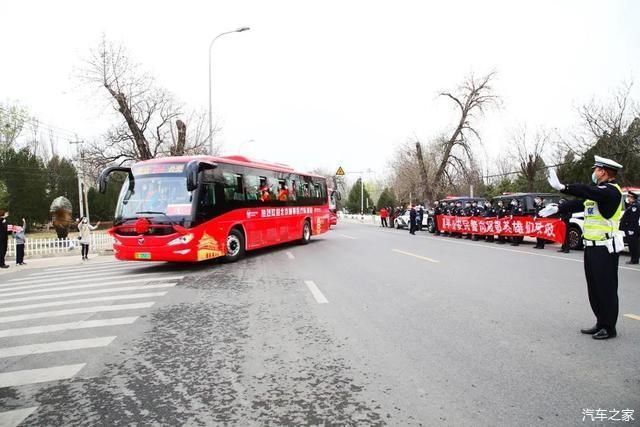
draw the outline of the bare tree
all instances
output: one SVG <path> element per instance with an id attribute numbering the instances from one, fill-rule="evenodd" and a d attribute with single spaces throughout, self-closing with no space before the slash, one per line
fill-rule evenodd
<path id="1" fill-rule="evenodd" d="M 200 113 L 186 114 L 184 106 L 176 100 L 170 92 L 156 85 L 153 77 L 140 69 L 139 65 L 132 61 L 123 46 L 109 43 L 104 36 L 98 47 L 92 49 L 79 78 L 90 86 L 103 88 L 109 96 L 110 104 L 120 117 L 121 121 L 110 129 L 105 136 L 105 141 L 94 141 L 85 148 L 86 161 L 97 168 L 112 163 L 122 164 L 128 161 L 144 160 L 162 156 L 201 153 L 206 151 L 206 135 L 202 133 L 204 115 Z M 173 133 L 172 125 L 175 121 L 177 128 L 177 139 Z M 193 129 L 187 139 L 187 124 Z"/>
<path id="2" fill-rule="evenodd" d="M 491 82 L 496 72 L 492 72 L 477 80 L 472 74 L 459 88 L 457 93 L 441 92 L 440 95 L 453 101 L 459 114 L 455 127 L 450 136 L 442 140 L 440 146 L 441 158 L 436 168 L 432 182 L 439 183 L 444 179 L 454 183 L 454 176 L 467 175 L 473 159 L 473 140 L 481 141 L 480 135 L 474 126 L 473 122 L 488 107 L 497 104 L 498 98 L 492 92 Z M 440 194 L 437 189 L 425 182 L 427 199 L 432 200 Z M 416 152 L 416 156 L 421 154 Z"/>
<path id="3" fill-rule="evenodd" d="M 4 104 L 0 104 L 0 149 L 7 149 L 13 146 L 13 145 L 22 132 L 29 119 L 27 110 L 16 105 Z"/>
<path id="4" fill-rule="evenodd" d="M 543 170 L 545 163 L 543 159 L 545 150 L 549 143 L 549 134 L 547 131 L 540 129 L 533 134 L 528 133 L 526 126 L 522 126 L 524 127 L 513 133 L 510 144 L 512 157 L 516 159 L 519 169 L 519 174 L 523 177 L 527 184 L 527 191 L 532 192 L 535 190 L 535 183 L 540 177 L 545 175 Z"/>

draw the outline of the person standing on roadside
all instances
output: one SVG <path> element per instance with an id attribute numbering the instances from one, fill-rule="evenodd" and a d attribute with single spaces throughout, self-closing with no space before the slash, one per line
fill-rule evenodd
<path id="1" fill-rule="evenodd" d="M 91 225 L 86 217 L 81 217 L 78 226 L 80 233 L 81 252 L 82 256 L 82 260 L 88 260 L 89 247 L 91 239 L 91 232 L 97 229 L 100 224 L 99 220 L 95 226 Z"/>
<path id="2" fill-rule="evenodd" d="M 26 238 L 26 220 L 22 217 L 22 228 L 14 227 L 13 234 L 15 242 L 16 248 L 16 265 L 27 265 L 24 261 L 25 246 Z"/>
<path id="3" fill-rule="evenodd" d="M 410 219 L 409 230 L 410 234 L 415 235 L 416 227 L 417 212 L 415 206 L 411 205 L 410 209 L 409 218 Z"/>
<path id="4" fill-rule="evenodd" d="M 0 209 L 0 268 L 10 268 L 5 262 L 5 258 L 8 247 L 8 228 L 7 217 L 9 216 L 9 212 L 1 211 Z"/>
<path id="5" fill-rule="evenodd" d="M 560 209 L 565 212 L 584 211 L 584 268 L 590 305 L 596 318 L 596 324 L 590 328 L 581 329 L 581 333 L 591 335 L 593 339 L 602 340 L 613 338 L 617 335 L 616 326 L 619 310 L 618 287 L 618 272 L 619 252 L 625 247 L 619 229 L 623 208 L 622 190 L 616 181 L 617 173 L 623 166 L 615 161 L 595 155 L 592 177 L 593 185 L 581 184 L 562 184 L 553 169 L 550 170 L 548 179 L 550 186 L 563 193 L 575 196 L 580 199 L 568 201 L 561 205 L 551 205 L 540 211 L 540 216 L 546 217 L 557 213 Z"/>
<path id="6" fill-rule="evenodd" d="M 569 230 L 570 224 L 570 220 L 573 215 L 571 212 L 566 212 L 561 208 L 559 208 L 560 214 L 560 218 L 565 225 L 565 237 L 562 244 L 560 249 L 557 250 L 557 252 L 566 253 L 570 253 L 570 235 Z M 558 203 L 560 207 L 562 205 L 568 200 L 567 199 L 561 198 Z"/>
<path id="7" fill-rule="evenodd" d="M 380 210 L 381 227 L 388 227 L 387 220 L 388 216 L 388 212 L 386 208 L 384 207 L 383 206 Z"/>
<path id="8" fill-rule="evenodd" d="M 628 245 L 631 258 L 626 264 L 639 264 L 640 224 L 640 206 L 638 203 L 638 194 L 632 191 L 629 191 L 626 201 L 628 206 L 624 212 L 620 221 L 620 230 L 625 232 L 625 240 Z"/>

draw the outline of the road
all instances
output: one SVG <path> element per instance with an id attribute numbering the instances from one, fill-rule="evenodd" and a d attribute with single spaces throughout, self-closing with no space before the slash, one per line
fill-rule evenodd
<path id="1" fill-rule="evenodd" d="M 120 425 L 124 424 L 197 425 L 505 425 L 583 425 L 583 409 L 602 410 L 614 418 L 613 410 L 634 409 L 633 420 L 612 422 L 629 426 L 640 420 L 640 269 L 621 264 L 618 338 L 598 342 L 578 331 L 595 323 L 587 301 L 581 253 L 557 254 L 553 246 L 537 252 L 530 243 L 516 247 L 433 236 L 423 231 L 412 237 L 405 231 L 341 222 L 335 229 L 304 246 L 290 244 L 255 252 L 236 264 L 210 263 L 191 265 L 117 262 L 106 257 L 71 266 L 13 272 L 2 277 L 0 287 L 0 425 Z"/>

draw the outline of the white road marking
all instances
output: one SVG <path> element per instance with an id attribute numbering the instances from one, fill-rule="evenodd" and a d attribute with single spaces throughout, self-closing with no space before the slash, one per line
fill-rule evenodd
<path id="1" fill-rule="evenodd" d="M 434 263 L 439 263 L 439 261 L 434 259 L 404 251 L 396 249 L 392 249 L 392 251 L 398 253 L 428 261 Z"/>
<path id="2" fill-rule="evenodd" d="M 0 426 L 11 427 L 15 427 L 22 423 L 25 419 L 33 413 L 38 407 L 31 407 L 25 408 L 2 412 L 0 412 Z"/>
<path id="3" fill-rule="evenodd" d="M 311 292 L 318 304 L 328 303 L 328 301 L 313 281 L 305 281 L 305 283 Z"/>
<path id="4" fill-rule="evenodd" d="M 294 258 L 295 260 L 295 257 L 291 252 L 287 251 L 286 253 L 289 259 L 293 260 Z"/>
<path id="5" fill-rule="evenodd" d="M 86 364 L 65 365 L 47 368 L 25 370 L 2 373 L 0 373 L 0 388 L 5 387 L 9 387 L 39 383 L 60 380 L 71 378 L 77 374 Z"/>
<path id="6" fill-rule="evenodd" d="M 38 300 L 49 299 L 65 298 L 79 296 L 100 294 L 118 292 L 137 290 L 147 290 L 173 287 L 177 284 L 175 283 L 158 284 L 154 285 L 143 285 L 111 288 L 95 290 L 71 292 L 64 293 L 32 296 L 7 299 L 0 300 L 0 305 L 19 302 L 36 301 Z"/>
<path id="7" fill-rule="evenodd" d="M 632 314 L 624 314 L 624 317 L 630 318 L 636 320 L 640 320 L 640 316 Z"/>
<path id="8" fill-rule="evenodd" d="M 109 269 L 104 271 L 81 271 L 65 274 L 50 274 L 46 276 L 29 276 L 25 278 L 12 279 L 7 283 L 0 286 L 1 287 L 6 287 L 22 283 L 37 283 L 49 281 L 55 281 L 72 280 L 81 277 L 91 276 L 92 277 L 109 277 L 109 275 L 128 273 L 126 274 L 157 274 L 157 272 L 138 273 L 134 270 L 115 270 Z"/>
<path id="9" fill-rule="evenodd" d="M 138 279 L 104 282 L 78 285 L 55 287 L 48 287 L 52 285 L 40 285 L 34 286 L 39 289 L 24 290 L 15 292 L 0 292 L 0 298 L 4 298 L 10 296 L 35 294 L 45 292 L 50 292 L 64 290 L 91 288 L 129 283 L 135 283 L 148 282 L 160 280 L 179 280 L 184 276 L 169 276 L 167 277 L 159 276 L 151 277 Z M 34 287 L 25 287 L 29 289 Z M 16 288 L 20 290 L 25 288 Z M 60 285 L 57 283 L 53 285 Z"/>
<path id="10" fill-rule="evenodd" d="M 109 336 L 105 337 L 52 342 L 26 345 L 12 347 L 0 348 L 0 358 L 14 357 L 19 356 L 25 356 L 35 354 L 41 354 L 55 352 L 78 350 L 82 349 L 104 347 L 109 345 L 117 336 Z"/>
<path id="11" fill-rule="evenodd" d="M 0 317 L 0 323 L 6 323 L 25 320 L 39 319 L 44 318 L 80 314 L 103 312 L 126 310 L 149 308 L 155 304 L 155 302 L 146 302 L 144 303 L 124 304 L 120 305 L 98 306 L 86 307 L 74 309 L 63 310 L 44 312 L 10 316 Z"/>
<path id="12" fill-rule="evenodd" d="M 78 329 L 84 329 L 109 326 L 127 325 L 135 322 L 139 316 L 132 317 L 127 317 L 98 320 L 82 321 L 67 323 L 55 324 L 31 327 L 0 330 L 0 338 L 37 334 Z"/>
<path id="13" fill-rule="evenodd" d="M 97 266 L 91 266 L 85 265 L 79 267 L 62 269 L 58 270 L 49 269 L 32 273 L 28 275 L 31 276 L 37 277 L 44 276 L 49 276 L 64 275 L 82 272 L 89 272 L 112 271 L 119 270 L 134 269 L 141 266 L 131 265 L 119 265 Z"/>
<path id="14" fill-rule="evenodd" d="M 349 235 L 341 234 L 337 234 L 340 236 L 350 239 L 356 240 L 358 238 L 350 236 Z"/>
<path id="15" fill-rule="evenodd" d="M 86 261 L 81 263 L 79 259 L 77 264 L 65 266 L 57 267 L 47 268 L 47 271 L 61 271 L 75 269 L 93 268 L 102 267 L 108 267 L 106 266 L 116 267 L 129 265 L 129 266 L 137 264 L 134 262 L 128 263 L 119 261 L 107 262 L 91 262 L 87 263 Z"/>
<path id="16" fill-rule="evenodd" d="M 117 295 L 113 295 L 101 297 L 87 298 L 72 300 L 57 301 L 44 303 L 32 304 L 0 308 L 0 313 L 33 309 L 68 305 L 77 304 L 99 302 L 121 300 L 138 299 L 145 298 L 160 297 L 165 295 L 168 293 L 166 292 L 152 292 L 135 294 Z"/>
<path id="17" fill-rule="evenodd" d="M 136 278 L 147 277 L 155 275 L 159 276 L 155 271 L 150 273 L 134 274 L 120 274 L 103 276 L 91 274 L 91 273 L 76 274 L 70 277 L 44 277 L 33 280 L 34 279 L 21 279 L 18 281 L 10 283 L 9 286 L 0 286 L 0 292 L 3 292 L 16 289 L 28 289 L 43 285 L 60 283 L 64 284 L 68 284 L 86 282 L 88 278 L 102 280 L 110 280 L 122 278 Z"/>

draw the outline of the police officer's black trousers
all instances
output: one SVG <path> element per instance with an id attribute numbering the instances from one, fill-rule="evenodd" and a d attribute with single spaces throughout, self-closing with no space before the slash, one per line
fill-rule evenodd
<path id="1" fill-rule="evenodd" d="M 609 331 L 615 331 L 619 311 L 618 300 L 618 267 L 619 255 L 615 253 L 610 254 L 605 246 L 587 246 L 584 250 L 584 267 L 587 284 L 589 302 L 597 320 L 596 324 L 598 328 L 605 328 Z"/>
<path id="2" fill-rule="evenodd" d="M 6 265 L 5 264 L 5 257 L 7 250 L 7 242 L 0 242 L 0 266 Z"/>
<path id="3" fill-rule="evenodd" d="M 639 263 L 640 249 L 640 238 L 635 236 L 629 236 L 624 238 L 627 241 L 631 258 L 630 261 L 635 263 Z"/>

